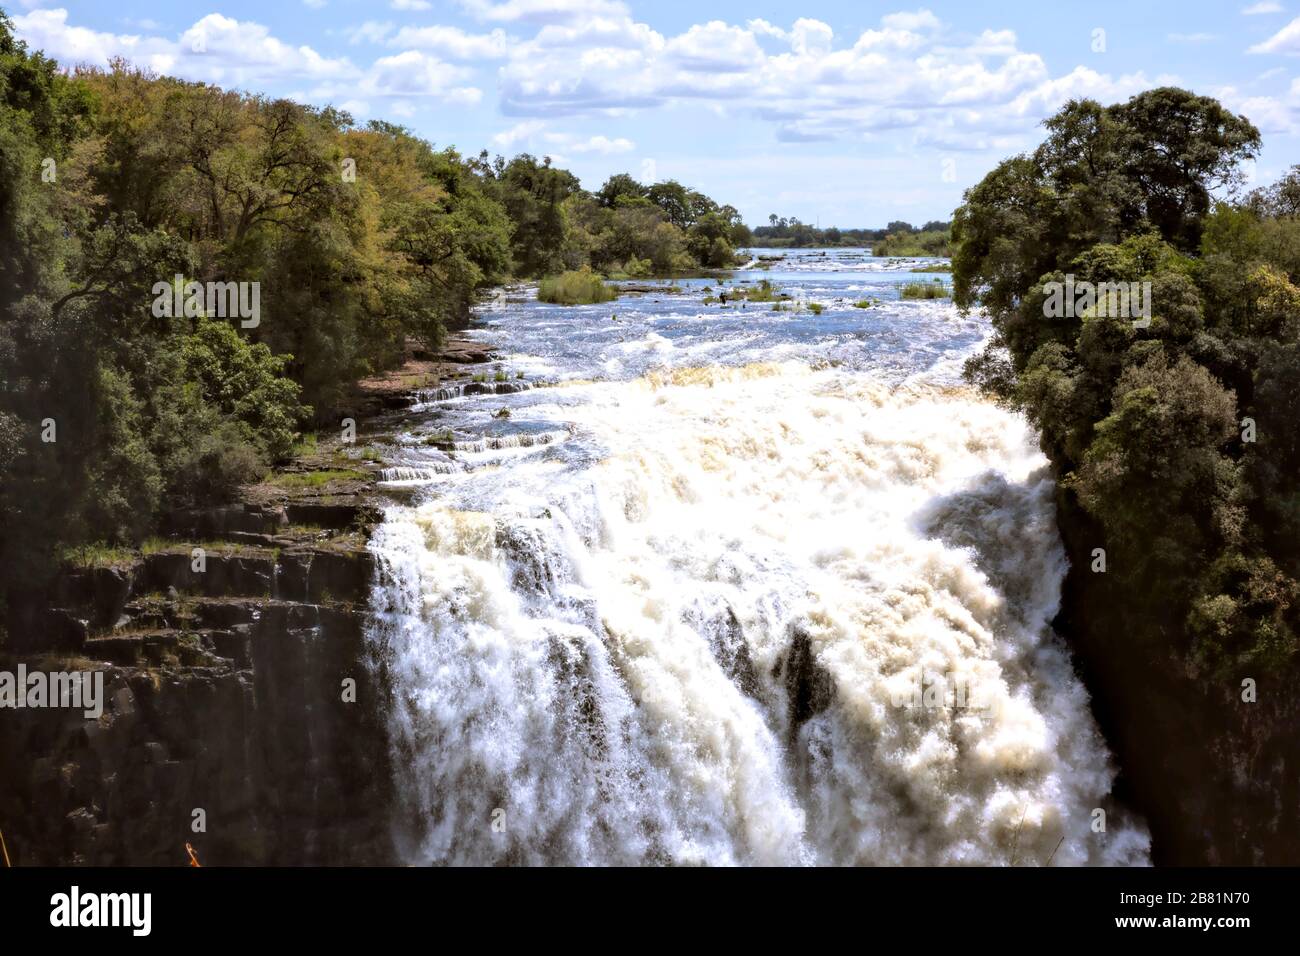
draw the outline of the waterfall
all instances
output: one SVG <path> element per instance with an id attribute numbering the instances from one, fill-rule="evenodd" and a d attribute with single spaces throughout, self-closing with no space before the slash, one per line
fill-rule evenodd
<path id="1" fill-rule="evenodd" d="M 735 368 L 685 368 L 568 389 L 566 402 L 527 410 L 573 441 L 537 444 L 502 472 L 458 480 L 411 504 L 392 505 L 370 545 L 379 559 L 369 637 L 394 689 L 390 723 L 399 807 L 393 826 L 410 862 L 444 864 L 1129 864 L 1146 862 L 1149 837 L 1108 799 L 1114 773 L 1064 646 L 1051 628 L 1067 563 L 1054 525 L 1051 481 L 1028 424 L 958 388 L 913 382 L 900 386 L 838 369 L 769 362 Z"/>

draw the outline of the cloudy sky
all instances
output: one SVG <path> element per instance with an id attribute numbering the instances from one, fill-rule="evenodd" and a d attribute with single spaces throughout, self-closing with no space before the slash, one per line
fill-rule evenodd
<path id="1" fill-rule="evenodd" d="M 163 73 L 348 109 L 359 120 L 382 118 L 402 123 L 441 146 L 552 156 L 594 189 L 611 173 L 626 171 L 644 180 L 676 178 L 738 207 L 752 225 L 773 213 L 841 227 L 948 217 L 962 193 L 1000 159 L 1037 143 L 1041 119 L 1073 95 L 1113 102 L 1146 87 L 1172 83 L 1219 97 L 1261 127 L 1266 147 L 1253 175 L 1268 183 L 1300 157 L 1300 3 L 1217 0 L 1105 0 L 1065 6 L 1040 0 L 937 0 L 915 7 L 893 3 L 682 0 L 155 0 L 0 0 L 23 39 L 65 63 L 104 63 L 118 54 Z"/>

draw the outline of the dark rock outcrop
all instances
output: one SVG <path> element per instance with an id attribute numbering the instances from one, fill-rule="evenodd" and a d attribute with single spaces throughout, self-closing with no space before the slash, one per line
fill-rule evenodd
<path id="1" fill-rule="evenodd" d="M 395 860 L 389 832 L 388 750 L 383 719 L 384 692 L 370 666 L 364 630 L 374 560 L 355 534 L 373 510 L 336 503 L 310 512 L 318 521 L 345 524 L 341 538 L 305 535 L 278 549 L 224 544 L 205 553 L 203 571 L 194 570 L 191 544 L 184 541 L 113 567 L 65 570 L 44 600 L 32 602 L 30 639 L 7 642 L 0 669 L 102 672 L 107 698 L 102 716 L 88 720 L 79 708 L 37 708 L 0 710 L 0 821 L 14 865 L 186 865 L 185 843 L 192 843 L 204 865 L 388 864 Z M 232 517 L 223 524 L 208 511 L 176 521 L 190 528 L 248 527 L 255 523 Z"/>
<path id="2" fill-rule="evenodd" d="M 784 657 L 779 660 L 772 675 L 782 681 L 788 694 L 790 724 L 792 732 L 809 719 L 825 710 L 830 704 L 834 696 L 834 683 L 829 672 L 817 661 L 813 652 L 811 638 L 804 630 L 794 626 L 791 632 L 791 643 Z"/>

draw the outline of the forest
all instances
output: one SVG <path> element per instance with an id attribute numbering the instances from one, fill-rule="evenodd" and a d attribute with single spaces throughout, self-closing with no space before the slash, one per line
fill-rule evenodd
<path id="1" fill-rule="evenodd" d="M 380 120 L 358 126 L 348 114 L 151 74 L 124 62 L 69 71 L 14 38 L 9 20 L 0 13 L 0 507 L 7 518 L 0 529 L 0 594 L 47 581 L 64 549 L 88 543 L 137 544 L 168 509 L 222 501 L 287 456 L 310 423 L 328 421 L 358 378 L 398 365 L 410 340 L 436 348 L 446 329 L 462 325 L 484 290 L 510 279 L 535 279 L 586 267 L 611 276 L 667 276 L 728 266 L 749 235 L 736 210 L 673 181 L 644 186 L 627 175 L 614 176 L 595 194 L 548 158 L 467 156 Z M 254 324 L 213 312 L 210 290 L 229 284 L 256 289 L 260 316 Z M 173 299 L 208 303 L 180 314 L 154 306 Z M 208 298 L 191 296 L 192 282 L 209 290 Z"/>
<path id="2" fill-rule="evenodd" d="M 1242 164 L 1259 152 L 1260 132 L 1212 98 L 1163 87 L 1110 107 L 1088 100 L 1073 101 L 1045 123 L 1047 137 L 1033 153 L 1005 160 L 968 193 L 953 222 L 955 299 L 960 306 L 988 308 L 997 332 L 993 344 L 967 366 L 969 376 L 989 394 L 1029 415 L 1069 497 L 1102 531 L 1109 584 L 1136 621 L 1128 640 L 1148 643 L 1142 654 L 1172 654 L 1188 674 L 1210 679 L 1278 671 L 1295 665 L 1300 613 L 1300 285 L 1300 166 L 1272 186 L 1245 192 Z M 1152 318 L 1146 323 L 1097 307 L 1064 317 L 1049 317 L 1047 286 L 1067 280 L 1095 283 L 1150 282 Z"/>

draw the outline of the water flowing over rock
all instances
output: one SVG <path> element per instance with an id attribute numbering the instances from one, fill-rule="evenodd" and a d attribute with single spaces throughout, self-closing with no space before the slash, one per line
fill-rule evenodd
<path id="1" fill-rule="evenodd" d="M 800 319 L 746 320 L 746 331 L 696 330 L 710 315 L 685 297 L 621 301 L 616 332 L 597 309 L 575 308 L 563 340 L 549 346 L 527 307 L 496 316 L 488 340 L 537 350 L 509 360 L 559 378 L 559 386 L 509 395 L 509 424 L 487 431 L 495 405 L 436 410 L 429 429 L 454 429 L 446 454 L 464 469 L 430 469 L 416 498 L 389 506 L 370 543 L 377 561 L 369 640 L 390 684 L 396 846 L 410 863 L 725 864 L 1143 864 L 1149 851 L 1145 828 L 1109 797 L 1114 771 L 1065 648 L 1051 627 L 1067 565 L 1053 519 L 1052 483 L 1027 423 L 953 385 L 949 374 L 972 343 L 948 310 L 945 328 L 916 324 L 945 305 L 904 303 L 916 339 L 899 354 L 887 319 L 853 358 Z M 848 305 L 817 317 L 828 328 L 864 320 Z M 564 440 L 502 441 L 499 436 L 554 433 Z M 1095 808 L 1107 810 L 1107 832 L 1094 832 Z M 835 291 L 863 274 L 845 270 Z M 815 283 L 836 274 L 818 262 Z"/>

